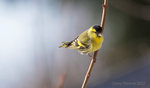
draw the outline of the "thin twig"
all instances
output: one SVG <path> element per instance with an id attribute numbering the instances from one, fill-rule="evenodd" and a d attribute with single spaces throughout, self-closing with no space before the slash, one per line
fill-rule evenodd
<path id="1" fill-rule="evenodd" d="M 62 74 L 60 77 L 58 85 L 58 88 L 63 88 L 64 87 L 64 83 L 66 76 L 66 74 Z"/>
<path id="2" fill-rule="evenodd" d="M 87 72 L 83 83 L 82 86 L 82 88 L 86 88 L 87 83 L 89 79 L 93 68 L 95 63 L 98 52 L 98 51 L 99 50 L 95 51 L 92 59 Z M 101 22 L 102 32 L 104 32 L 104 25 L 106 17 L 106 13 L 108 6 L 108 0 L 104 0 L 103 10 Z"/>

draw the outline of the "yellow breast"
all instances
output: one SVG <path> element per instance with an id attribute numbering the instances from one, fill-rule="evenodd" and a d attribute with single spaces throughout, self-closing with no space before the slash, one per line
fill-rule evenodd
<path id="1" fill-rule="evenodd" d="M 92 45 L 91 46 L 92 52 L 97 50 L 101 48 L 102 44 L 104 39 L 102 35 L 101 37 L 97 37 L 92 40 Z"/>

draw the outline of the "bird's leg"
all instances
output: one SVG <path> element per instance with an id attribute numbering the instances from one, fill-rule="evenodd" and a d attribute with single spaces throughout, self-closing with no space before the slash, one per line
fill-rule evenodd
<path id="1" fill-rule="evenodd" d="M 96 58 L 95 60 L 88 52 L 88 55 L 90 58 L 94 60 L 94 62 L 96 62 Z"/>
<path id="2" fill-rule="evenodd" d="M 91 59 L 93 57 L 88 53 L 88 55 Z"/>

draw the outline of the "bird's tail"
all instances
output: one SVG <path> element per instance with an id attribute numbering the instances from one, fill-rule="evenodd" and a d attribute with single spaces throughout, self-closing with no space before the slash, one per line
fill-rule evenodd
<path id="1" fill-rule="evenodd" d="M 62 45 L 58 47 L 60 48 L 62 47 L 69 48 L 67 47 L 71 46 L 72 42 L 62 42 Z"/>

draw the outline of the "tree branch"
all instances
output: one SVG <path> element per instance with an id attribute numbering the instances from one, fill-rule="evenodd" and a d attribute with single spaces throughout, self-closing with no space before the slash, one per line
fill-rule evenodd
<path id="1" fill-rule="evenodd" d="M 98 51 L 99 50 L 95 51 L 90 64 L 87 72 L 83 83 L 82 86 L 82 88 L 86 88 L 87 83 L 89 79 L 93 68 L 95 63 L 98 52 Z M 101 21 L 102 33 L 104 32 L 104 25 L 106 17 L 106 14 L 108 6 L 108 0 L 104 0 L 103 9 L 102 17 Z"/>
<path id="2" fill-rule="evenodd" d="M 63 88 L 64 87 L 64 83 L 66 76 L 66 74 L 62 74 L 59 79 L 58 88 Z"/>

